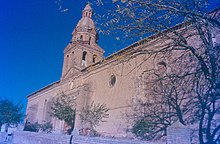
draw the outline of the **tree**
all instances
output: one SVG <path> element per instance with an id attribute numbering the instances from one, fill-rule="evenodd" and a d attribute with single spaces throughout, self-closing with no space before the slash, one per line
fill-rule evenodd
<path id="1" fill-rule="evenodd" d="M 100 122 L 105 122 L 104 118 L 108 118 L 109 115 L 107 113 L 109 109 L 107 108 L 105 104 L 94 104 L 94 102 L 93 102 L 89 105 L 88 105 L 82 109 L 82 110 L 80 114 L 80 119 L 82 124 L 88 126 L 86 125 L 90 125 L 84 129 L 82 129 L 84 135 L 87 135 L 87 131 L 84 130 L 86 129 L 90 130 L 93 134 L 88 134 L 91 135 L 96 135 L 92 132 L 94 132 L 94 128 L 97 126 L 99 126 Z"/>
<path id="2" fill-rule="evenodd" d="M 0 102 L 0 126 L 1 128 L 2 124 L 8 124 L 6 125 L 13 124 L 17 124 L 22 121 L 22 120 L 24 116 L 23 111 L 22 113 L 23 106 L 19 103 L 13 103 L 13 101 L 6 99 L 1 99 Z"/>
<path id="3" fill-rule="evenodd" d="M 64 120 L 69 127 L 70 125 L 70 129 L 68 130 L 68 134 L 71 134 L 72 130 L 73 132 L 74 127 L 76 111 L 76 97 L 75 97 L 71 95 L 67 95 L 63 93 L 53 101 L 51 108 L 52 112 L 51 111 L 51 116 L 52 116 L 59 119 L 60 120 Z"/>
<path id="4" fill-rule="evenodd" d="M 219 120 L 220 106 L 220 53 L 220 45 L 216 38 L 219 37 L 220 29 L 220 16 L 219 9 L 208 14 L 208 4 L 212 1 L 202 0 L 171 0 L 122 0 L 124 1 L 114 0 L 115 9 L 113 9 L 104 17 L 101 20 L 105 18 L 105 22 L 99 22 L 103 25 L 108 27 L 107 32 L 117 32 L 121 31 L 124 32 L 124 36 L 131 38 L 147 36 L 154 34 L 164 40 L 164 44 L 154 49 L 138 49 L 134 52 L 132 50 L 132 56 L 147 55 L 150 57 L 161 55 L 171 54 L 175 59 L 169 60 L 168 66 L 175 68 L 172 72 L 162 77 L 156 78 L 152 81 L 157 83 L 159 85 L 152 88 L 152 92 L 147 95 L 151 97 L 156 95 L 161 97 L 159 105 L 165 108 L 154 110 L 154 103 L 148 106 L 153 109 L 153 112 L 159 112 L 164 109 L 170 109 L 169 113 L 163 112 L 162 114 L 158 113 L 160 117 L 165 117 L 174 113 L 174 120 L 166 122 L 170 125 L 173 121 L 178 120 L 184 124 L 188 124 L 188 121 L 184 117 L 192 116 L 192 124 L 198 116 L 198 126 L 199 140 L 201 144 L 210 143 L 217 143 L 220 138 L 220 124 Z M 185 65 L 178 70 L 179 60 L 186 60 L 189 66 Z M 185 109 L 187 104 L 196 111 L 191 113 L 189 109 Z M 150 122 L 155 122 L 158 117 L 152 117 L 152 113 Z M 148 104 L 148 101 L 144 100 L 140 104 Z M 140 41 L 140 45 L 147 41 L 147 40 Z M 164 125 L 167 119 L 162 119 Z M 105 5 L 104 0 L 101 4 Z M 169 87 L 165 87 L 170 84 L 172 85 Z M 187 79 L 192 83 L 188 83 Z M 147 112 L 144 114 L 148 114 L 151 112 Z M 157 131 L 153 132 L 157 135 Z M 146 119 L 145 115 L 143 118 Z"/>
<path id="5" fill-rule="evenodd" d="M 132 127 L 131 131 L 137 136 L 147 140 L 158 139 L 166 135 L 166 128 L 176 121 L 180 121 L 182 124 L 187 125 L 193 124 L 198 121 L 199 114 L 199 110 L 193 106 L 199 103 L 194 99 L 193 92 L 193 88 L 191 85 L 194 77 L 192 72 L 187 74 L 188 75 L 183 75 L 187 66 L 190 70 L 194 65 L 190 65 L 189 61 L 184 60 L 187 57 L 183 57 L 184 59 L 180 58 L 178 60 L 179 67 L 172 64 L 172 60 L 170 57 L 168 63 L 162 62 L 158 63 L 158 68 L 153 70 L 145 71 L 142 76 L 138 81 L 138 87 L 142 87 L 144 89 L 141 89 L 136 92 L 136 96 L 132 103 L 132 108 L 131 106 L 132 113 L 127 113 L 127 118 L 131 120 Z"/>

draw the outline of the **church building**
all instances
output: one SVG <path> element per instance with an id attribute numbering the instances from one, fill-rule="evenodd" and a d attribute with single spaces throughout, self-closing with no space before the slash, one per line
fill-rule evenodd
<path id="1" fill-rule="evenodd" d="M 104 120 L 107 122 L 100 123 L 100 126 L 96 127 L 96 131 L 104 135 L 119 137 L 126 137 L 126 131 L 129 126 L 125 117 L 126 113 L 129 109 L 131 101 L 136 97 L 143 94 L 147 87 L 141 80 L 145 78 L 145 74 L 148 70 L 155 69 L 163 69 L 169 61 L 166 57 L 158 55 L 154 57 L 144 54 L 136 55 L 137 50 L 140 54 L 142 49 L 149 49 L 163 48 L 170 43 L 170 40 L 165 40 L 161 34 L 156 34 L 135 43 L 105 58 L 103 55 L 105 51 L 98 45 L 98 39 L 96 29 L 96 27 L 92 18 L 93 12 L 90 4 L 87 4 L 82 13 L 82 17 L 73 31 L 71 41 L 64 50 L 64 58 L 63 62 L 62 75 L 60 80 L 42 88 L 27 96 L 28 102 L 26 113 L 29 121 L 35 123 L 33 122 L 43 123 L 44 121 L 52 123 L 55 132 L 61 133 L 65 131 L 65 124 L 64 122 L 50 116 L 51 106 L 53 100 L 63 94 L 70 96 L 76 97 L 77 103 L 75 125 L 74 130 L 76 133 L 83 127 L 80 121 L 79 114 L 83 107 L 89 105 L 93 102 L 96 103 L 105 104 L 109 111 L 108 110 L 109 117 Z M 182 25 L 180 25 L 175 28 L 180 29 Z M 219 37 L 216 37 L 216 41 L 220 41 Z M 165 69 L 169 70 L 169 66 Z"/>

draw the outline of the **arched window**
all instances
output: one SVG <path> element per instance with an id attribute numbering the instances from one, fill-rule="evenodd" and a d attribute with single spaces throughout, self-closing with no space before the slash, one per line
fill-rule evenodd
<path id="1" fill-rule="evenodd" d="M 93 55 L 93 63 L 97 62 L 96 61 L 97 55 Z"/>
<path id="2" fill-rule="evenodd" d="M 87 53 L 85 50 L 83 53 L 82 60 L 84 60 L 85 62 Z"/>
<path id="3" fill-rule="evenodd" d="M 89 46 L 91 43 L 91 37 L 89 37 Z"/>
<path id="4" fill-rule="evenodd" d="M 113 87 L 115 85 L 116 81 L 116 76 L 115 75 L 111 75 L 109 83 L 110 87 Z"/>
<path id="5" fill-rule="evenodd" d="M 80 40 L 83 40 L 83 35 L 81 35 L 80 38 Z"/>

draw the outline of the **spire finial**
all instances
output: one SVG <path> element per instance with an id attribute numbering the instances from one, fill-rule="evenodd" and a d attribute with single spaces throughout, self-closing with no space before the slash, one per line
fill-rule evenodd
<path id="1" fill-rule="evenodd" d="M 90 1 L 88 1 L 84 9 L 85 10 L 92 10 L 90 3 Z"/>

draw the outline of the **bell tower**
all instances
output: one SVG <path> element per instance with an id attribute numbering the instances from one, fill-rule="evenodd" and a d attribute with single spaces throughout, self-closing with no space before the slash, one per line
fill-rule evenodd
<path id="1" fill-rule="evenodd" d="M 99 61 L 103 59 L 104 50 L 97 44 L 98 40 L 98 38 L 95 25 L 93 20 L 92 19 L 93 12 L 91 7 L 89 3 L 88 3 L 82 12 L 82 17 L 79 21 L 76 27 L 72 33 L 72 37 L 70 42 L 64 50 L 64 58 L 62 76 L 62 80 L 69 78 L 75 75 L 75 76 L 84 68 Z"/>

